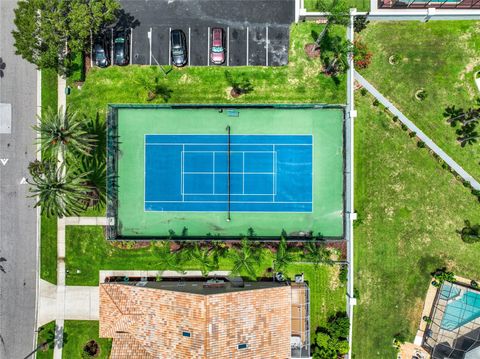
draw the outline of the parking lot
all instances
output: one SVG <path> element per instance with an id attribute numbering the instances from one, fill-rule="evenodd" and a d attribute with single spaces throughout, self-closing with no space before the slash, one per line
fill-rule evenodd
<path id="1" fill-rule="evenodd" d="M 131 63 L 146 65 L 170 65 L 170 30 L 181 29 L 186 35 L 188 59 L 188 66 L 210 66 L 211 29 L 218 26 L 224 30 L 224 46 L 226 53 L 224 66 L 279 66 L 288 64 L 289 25 L 294 21 L 294 0 L 262 0 L 258 1 L 246 0 L 233 1 L 225 0 L 161 0 L 157 1 L 137 0 L 121 0 L 131 30 Z"/>

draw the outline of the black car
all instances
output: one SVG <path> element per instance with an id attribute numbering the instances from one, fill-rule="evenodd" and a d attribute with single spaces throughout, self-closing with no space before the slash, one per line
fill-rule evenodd
<path id="1" fill-rule="evenodd" d="M 187 50 L 185 34 L 182 30 L 171 30 L 171 57 L 173 65 L 178 66 L 176 67 L 181 67 L 187 64 Z"/>
<path id="2" fill-rule="evenodd" d="M 129 58 L 128 41 L 128 37 L 124 34 L 119 34 L 115 37 L 114 42 L 114 64 L 122 66 L 130 64 L 129 63 Z"/>
<path id="3" fill-rule="evenodd" d="M 106 47 L 104 43 L 105 42 L 97 41 L 94 45 L 94 57 L 96 66 L 101 67 L 103 68 L 108 66 L 109 64 L 108 52 L 106 51 Z"/>

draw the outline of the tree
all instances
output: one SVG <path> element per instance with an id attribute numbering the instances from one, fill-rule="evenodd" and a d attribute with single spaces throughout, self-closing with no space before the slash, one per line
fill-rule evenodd
<path id="1" fill-rule="evenodd" d="M 480 240 L 480 224 L 474 224 L 473 226 L 469 220 L 465 220 L 464 223 L 465 225 L 460 232 L 461 238 L 464 242 L 468 243 L 472 243 L 479 242 Z"/>
<path id="2" fill-rule="evenodd" d="M 146 97 L 147 101 L 151 101 L 160 96 L 166 103 L 169 100 L 173 91 L 168 87 L 163 75 L 158 68 L 154 67 L 150 67 L 150 71 L 146 71 L 141 73 L 139 77 L 137 78 L 137 82 L 143 89 L 147 91 Z"/>
<path id="3" fill-rule="evenodd" d="M 456 124 L 459 119 L 459 118 L 464 116 L 464 110 L 460 108 L 456 108 L 455 105 L 446 108 L 443 114 L 443 115 L 447 120 L 447 122 L 451 124 L 452 127 L 456 126 Z"/>
<path id="4" fill-rule="evenodd" d="M 86 174 L 75 174 L 61 165 L 57 169 L 55 165 L 50 164 L 45 166 L 46 170 L 42 173 L 31 173 L 32 177 L 30 192 L 32 193 L 31 197 L 39 196 L 35 207 L 41 206 L 41 212 L 49 217 L 53 216 L 60 217 L 73 215 L 77 215 L 86 209 L 85 203 L 89 200 L 88 193 L 88 189 L 85 185 L 85 178 Z"/>
<path id="5" fill-rule="evenodd" d="M 15 43 L 16 53 L 39 68 L 55 68 L 61 73 L 65 73 L 69 53 L 82 52 L 88 48 L 91 32 L 95 34 L 107 25 L 115 21 L 117 12 L 120 8 L 120 4 L 115 0 L 20 0 L 16 9 L 14 21 L 16 28 L 12 33 Z"/>
<path id="6" fill-rule="evenodd" d="M 64 111 L 61 109 L 57 112 L 48 107 L 43 117 L 39 118 L 40 124 L 33 126 L 33 128 L 39 135 L 39 140 L 42 147 L 43 153 L 52 158 L 57 159 L 60 155 L 62 160 L 69 156 L 74 159 L 79 154 L 89 156 L 96 140 L 94 135 L 88 133 L 85 128 L 86 118 L 79 116 L 77 112 Z"/>
<path id="7" fill-rule="evenodd" d="M 250 278 L 256 278 L 256 272 L 255 268 L 262 259 L 262 255 L 261 251 L 256 248 L 246 239 L 242 239 L 240 248 L 233 251 L 230 254 L 233 261 L 232 273 L 237 275 L 242 273 L 246 273 Z"/>
<path id="8" fill-rule="evenodd" d="M 177 254 L 171 251 L 169 242 L 161 242 L 159 246 L 159 257 L 158 257 L 160 261 L 158 265 L 161 269 L 168 270 L 180 270 L 181 266 Z"/>
<path id="9" fill-rule="evenodd" d="M 199 266 L 203 276 L 206 277 L 210 271 L 218 269 L 218 263 L 212 255 L 208 248 L 201 248 L 199 244 L 195 242 L 193 253 L 192 251 L 192 256 Z"/>
<path id="10" fill-rule="evenodd" d="M 327 22 L 324 28 L 317 38 L 315 42 L 318 47 L 324 38 L 327 34 L 331 25 L 336 24 L 346 26 L 349 22 L 349 8 L 347 4 L 344 0 L 337 0 L 329 1 L 323 0 L 319 2 L 319 6 L 320 12 L 328 13 L 327 18 Z"/>
<path id="11" fill-rule="evenodd" d="M 282 236 L 278 245 L 275 258 L 274 263 L 275 270 L 279 272 L 283 272 L 293 260 L 293 255 L 291 254 L 286 241 L 285 237 Z"/>
<path id="12" fill-rule="evenodd" d="M 336 313 L 338 314 L 330 318 L 326 326 L 324 327 L 317 328 L 313 353 L 313 358 L 324 359 L 336 359 L 348 353 L 349 347 L 347 338 L 348 338 L 350 323 L 346 313 Z"/>
<path id="13" fill-rule="evenodd" d="M 476 130 L 476 124 L 474 123 L 469 123 L 463 126 L 455 132 L 460 136 L 456 138 L 458 142 L 459 140 L 461 147 L 465 147 L 467 144 L 471 145 L 477 142 L 477 140 L 480 136 L 478 132 Z"/>
<path id="14" fill-rule="evenodd" d="M 357 33 L 359 33 L 366 28 L 369 23 L 368 19 L 367 21 L 367 16 L 363 15 L 359 16 L 355 16 L 354 21 L 354 31 Z"/>
<path id="15" fill-rule="evenodd" d="M 346 72 L 349 67 L 348 62 L 348 58 L 349 54 L 352 50 L 352 44 L 348 41 L 343 40 L 340 36 L 327 36 L 321 47 L 321 57 L 324 64 L 325 69 L 325 73 L 330 74 L 328 75 L 336 76 L 340 73 Z"/>
<path id="16" fill-rule="evenodd" d="M 88 190 L 88 200 L 87 207 L 102 207 L 106 202 L 106 163 L 96 157 L 90 156 L 91 157 L 84 156 L 81 160 L 78 167 L 75 172 L 80 174 L 84 173 L 84 183 Z"/>
<path id="17" fill-rule="evenodd" d="M 321 244 L 319 244 L 319 240 L 315 239 L 312 239 L 305 243 L 304 248 L 304 252 L 302 256 L 305 261 L 308 261 L 314 264 L 315 269 L 317 269 L 320 263 L 331 265 L 334 263 L 330 258 L 330 251 Z"/>
<path id="18" fill-rule="evenodd" d="M 232 75 L 231 71 L 226 70 L 224 72 L 227 83 L 232 87 L 231 94 L 232 97 L 237 97 L 243 94 L 251 93 L 254 89 L 254 88 L 249 79 L 243 73 L 237 76 Z"/>

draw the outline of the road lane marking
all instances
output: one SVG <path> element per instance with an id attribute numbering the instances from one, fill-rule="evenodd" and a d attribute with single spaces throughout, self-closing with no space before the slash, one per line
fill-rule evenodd
<path id="1" fill-rule="evenodd" d="M 0 159 L 0 161 L 4 167 L 6 165 L 9 159 L 7 158 L 5 159 Z"/>
<path id="2" fill-rule="evenodd" d="M 23 177 L 20 182 L 20 184 L 27 184 L 28 183 L 25 177 Z"/>

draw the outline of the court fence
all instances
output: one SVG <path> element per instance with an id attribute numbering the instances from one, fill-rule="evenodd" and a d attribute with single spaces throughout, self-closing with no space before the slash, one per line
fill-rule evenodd
<path id="1" fill-rule="evenodd" d="M 153 240 L 190 241 L 194 240 L 209 241 L 217 240 L 221 237 L 217 235 L 199 237 L 195 236 L 179 234 L 174 234 L 154 236 L 134 236 L 122 235 L 118 215 L 118 170 L 119 156 L 121 155 L 119 146 L 121 142 L 118 131 L 118 109 L 212 109 L 225 110 L 229 113 L 234 113 L 239 109 L 316 109 L 339 109 L 343 111 L 345 119 L 345 105 L 324 104 L 210 104 L 131 104 L 112 104 L 108 105 L 107 120 L 107 180 L 106 191 L 107 195 L 106 206 L 107 217 L 109 218 L 109 224 L 105 230 L 107 240 L 136 241 L 136 242 Z M 323 244 L 340 243 L 345 241 L 344 235 L 337 237 L 324 236 L 312 232 L 288 238 L 288 241 L 301 243 L 316 238 L 321 239 Z M 274 237 L 260 236 L 254 236 L 255 240 L 261 242 L 277 242 L 281 236 L 280 232 L 279 235 Z M 345 157 L 343 160 L 343 207 L 345 210 Z M 222 236 L 220 239 L 230 241 L 237 241 L 241 238 L 237 236 Z M 344 215 L 343 222 L 343 233 L 345 233 L 346 220 Z"/>

